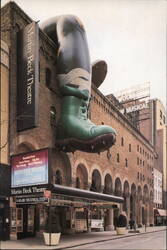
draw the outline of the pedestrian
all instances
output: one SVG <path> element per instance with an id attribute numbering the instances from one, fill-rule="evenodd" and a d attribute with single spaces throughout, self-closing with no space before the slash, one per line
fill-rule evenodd
<path id="1" fill-rule="evenodd" d="M 129 221 L 130 229 L 134 229 L 135 221 L 131 218 Z"/>

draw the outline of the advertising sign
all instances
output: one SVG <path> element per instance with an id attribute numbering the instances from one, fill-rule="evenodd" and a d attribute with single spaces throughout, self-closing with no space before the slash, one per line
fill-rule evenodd
<path id="1" fill-rule="evenodd" d="M 144 101 L 146 102 L 139 103 L 135 105 L 130 106 L 126 108 L 120 110 L 121 113 L 123 114 L 127 113 L 125 114 L 131 113 L 136 111 L 140 111 L 144 109 L 149 109 L 149 102 L 148 101 Z"/>
<path id="2" fill-rule="evenodd" d="M 18 69 L 17 76 L 18 74 L 17 93 L 17 131 L 21 131 L 32 128 L 37 126 L 37 116 L 38 96 L 38 92 L 39 70 L 39 32 L 38 23 L 33 22 L 28 25 L 22 30 L 18 32 L 17 41 L 18 39 L 17 50 L 17 54 L 18 62 L 17 60 Z"/>
<path id="3" fill-rule="evenodd" d="M 45 184 L 48 184 L 48 149 L 42 149 L 44 150 L 36 151 L 32 152 L 14 156 L 12 156 L 11 161 L 11 187 L 13 188 L 18 187 L 29 186 Z M 31 188 L 25 188 L 24 187 L 25 191 L 23 189 L 21 190 L 23 194 L 25 194 L 34 193 L 37 188 L 38 187 L 33 187 L 33 189 Z"/>
<path id="4" fill-rule="evenodd" d="M 130 88 L 125 89 L 118 92 L 113 95 L 121 102 L 121 103 L 133 101 L 144 98 L 148 98 L 150 95 L 150 82 L 146 82 L 146 83 L 133 86 Z"/>
<path id="5" fill-rule="evenodd" d="M 103 228 L 103 220 L 101 219 L 92 219 L 91 222 L 91 228 Z"/>

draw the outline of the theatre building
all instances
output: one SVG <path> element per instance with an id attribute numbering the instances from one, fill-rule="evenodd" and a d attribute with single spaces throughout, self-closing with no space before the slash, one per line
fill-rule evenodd
<path id="1" fill-rule="evenodd" d="M 92 82 L 92 97 L 89 114 L 92 121 L 96 124 L 105 124 L 113 127 L 117 132 L 116 144 L 109 150 L 99 154 L 77 151 L 73 153 L 67 153 L 60 151 L 55 147 L 57 123 L 61 110 L 61 97 L 57 82 L 57 65 L 56 61 L 57 45 L 38 27 L 38 23 L 25 14 L 23 10 L 13 2 L 9 2 L 1 9 L 1 38 L 8 48 L 9 54 L 9 66 L 2 80 L 6 87 L 6 91 L 9 101 L 6 105 L 9 109 L 5 130 L 7 141 L 6 145 L 7 163 L 11 170 L 10 217 L 10 237 L 21 238 L 32 236 L 40 236 L 43 231 L 49 207 L 53 207 L 54 213 L 59 215 L 62 233 L 69 233 L 99 230 L 110 230 L 114 229 L 116 218 L 121 211 L 125 211 L 128 219 L 133 218 L 138 226 L 149 225 L 153 224 L 153 185 L 154 147 L 139 131 L 119 109 L 114 96 L 113 101 L 104 96 Z M 26 103 L 30 104 L 31 108 L 27 109 Z M 24 75 L 27 74 L 26 85 Z M 28 61 L 25 67 L 25 60 Z M 28 55 L 26 59 L 24 54 Z"/>

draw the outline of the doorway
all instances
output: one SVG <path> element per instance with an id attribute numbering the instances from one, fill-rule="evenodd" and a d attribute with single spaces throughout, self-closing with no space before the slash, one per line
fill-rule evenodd
<path id="1" fill-rule="evenodd" d="M 36 230 L 35 217 L 35 205 L 29 205 L 25 204 L 23 205 L 19 205 L 17 208 L 17 238 L 20 239 L 26 238 L 29 237 L 34 237 L 35 235 Z"/>

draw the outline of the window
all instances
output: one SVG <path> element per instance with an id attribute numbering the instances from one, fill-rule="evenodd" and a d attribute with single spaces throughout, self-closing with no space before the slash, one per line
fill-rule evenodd
<path id="1" fill-rule="evenodd" d="M 54 126 L 55 128 L 56 124 L 56 110 L 54 106 L 51 106 L 50 109 L 50 122 L 51 126 Z"/>
<path id="2" fill-rule="evenodd" d="M 140 158 L 140 165 L 142 165 L 142 160 Z"/>
<path id="3" fill-rule="evenodd" d="M 128 167 L 128 161 L 126 157 L 125 162 L 125 167 Z"/>
<path id="4" fill-rule="evenodd" d="M 137 150 L 139 153 L 139 145 L 137 145 Z"/>
<path id="5" fill-rule="evenodd" d="M 140 153 L 142 153 L 142 148 L 140 146 Z"/>
<path id="6" fill-rule="evenodd" d="M 139 165 L 139 157 L 137 157 L 137 165 Z"/>
<path id="7" fill-rule="evenodd" d="M 163 116 L 163 121 L 165 125 L 165 116 Z"/>
<path id="8" fill-rule="evenodd" d="M 124 138 L 122 136 L 121 141 L 121 146 L 124 146 Z"/>
<path id="9" fill-rule="evenodd" d="M 143 167 L 145 163 L 144 162 L 143 160 Z"/>
<path id="10" fill-rule="evenodd" d="M 131 152 L 131 144 L 129 144 L 129 152 Z"/>
<path id="11" fill-rule="evenodd" d="M 139 178 L 139 173 L 138 171 L 137 178 L 138 180 Z"/>
<path id="12" fill-rule="evenodd" d="M 58 170 L 56 171 L 55 180 L 55 184 L 60 184 L 61 186 L 62 182 L 62 178 L 60 170 Z"/>
<path id="13" fill-rule="evenodd" d="M 45 72 L 45 76 L 46 86 L 49 88 L 51 84 L 51 70 L 48 68 L 46 68 Z"/>
<path id="14" fill-rule="evenodd" d="M 162 120 L 162 111 L 160 109 L 160 117 Z"/>
<path id="15" fill-rule="evenodd" d="M 120 162 L 120 157 L 118 152 L 117 155 L 117 162 Z"/>

